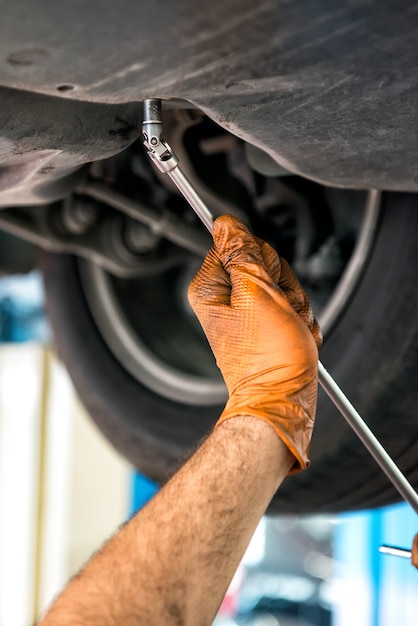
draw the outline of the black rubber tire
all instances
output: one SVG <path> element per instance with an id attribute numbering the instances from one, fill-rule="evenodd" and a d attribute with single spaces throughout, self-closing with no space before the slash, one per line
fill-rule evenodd
<path id="1" fill-rule="evenodd" d="M 418 195 L 393 193 L 384 195 L 382 216 L 373 250 L 357 290 L 337 326 L 327 338 L 320 355 L 324 364 L 351 399 L 377 436 L 414 485 L 418 485 L 418 455 L 415 450 L 418 434 L 418 350 L 418 293 L 416 276 L 418 265 Z M 107 439 L 140 470 L 160 482 L 208 431 L 223 407 L 196 408 L 171 402 L 151 392 L 133 379 L 112 356 L 98 332 L 87 307 L 74 258 L 66 256 L 45 255 L 43 267 L 45 278 L 48 308 L 58 350 L 90 415 Z M 285 481 L 272 503 L 269 511 L 298 513 L 336 511 L 382 506 L 399 499 L 391 484 L 331 403 L 320 389 L 316 424 L 311 451 L 312 466 L 309 470 Z"/>

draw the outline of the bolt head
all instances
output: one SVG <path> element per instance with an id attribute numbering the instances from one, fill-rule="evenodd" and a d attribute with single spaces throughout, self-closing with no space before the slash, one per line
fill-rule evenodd
<path id="1" fill-rule="evenodd" d="M 77 197 L 70 202 L 64 202 L 61 211 L 61 221 L 64 228 L 69 234 L 76 235 L 82 235 L 88 232 L 95 225 L 98 214 L 97 205 L 92 200 L 80 197 Z"/>
<path id="2" fill-rule="evenodd" d="M 159 236 L 155 233 L 146 225 L 132 220 L 128 220 L 125 231 L 125 243 L 130 251 L 135 254 L 145 254 L 153 251 L 157 246 L 160 240 Z"/>

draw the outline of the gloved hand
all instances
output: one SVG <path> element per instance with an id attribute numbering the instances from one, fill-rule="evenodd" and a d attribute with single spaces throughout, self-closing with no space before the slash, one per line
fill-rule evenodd
<path id="1" fill-rule="evenodd" d="M 229 391 L 229 399 L 217 424 L 236 416 L 252 415 L 266 421 L 271 425 L 297 459 L 290 473 L 295 473 L 309 466 L 308 454 L 316 409 L 318 350 L 323 340 L 307 297 L 286 261 L 278 256 L 272 247 L 251 235 L 247 228 L 233 216 L 225 215 L 216 219 L 213 229 L 214 244 L 189 288 L 189 301 L 203 328 Z"/>

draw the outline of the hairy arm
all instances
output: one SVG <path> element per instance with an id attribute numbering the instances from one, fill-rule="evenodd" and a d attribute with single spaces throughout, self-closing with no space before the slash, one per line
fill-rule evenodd
<path id="1" fill-rule="evenodd" d="M 293 456 L 269 424 L 251 416 L 241 416 L 220 424 L 194 455 L 160 492 L 92 558 L 61 594 L 41 622 L 41 626 L 138 626 L 143 624 L 149 626 L 201 626 L 211 624 L 230 582 L 257 525 L 275 492 L 294 462 Z"/>
<path id="2" fill-rule="evenodd" d="M 320 332 L 307 298 L 289 267 L 268 244 L 254 238 L 245 226 L 230 215 L 215 220 L 213 231 L 214 245 L 189 288 L 189 299 L 209 341 L 229 391 L 229 398 L 213 432 L 197 452 L 153 500 L 106 544 L 71 582 L 42 621 L 42 626 L 166 626 L 203 626 L 211 623 L 257 524 L 286 474 L 304 470 L 309 464 L 308 454 L 316 407 L 318 348 L 321 342 Z"/>

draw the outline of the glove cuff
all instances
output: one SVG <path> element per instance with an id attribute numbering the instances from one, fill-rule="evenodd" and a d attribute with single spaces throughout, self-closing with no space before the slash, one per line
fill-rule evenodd
<path id="1" fill-rule="evenodd" d="M 314 423 L 314 419 L 309 414 L 301 405 L 288 402 L 274 403 L 268 397 L 259 400 L 240 398 L 236 399 L 232 397 L 228 401 L 223 412 L 215 425 L 215 428 L 228 419 L 240 416 L 251 416 L 263 420 L 271 426 L 295 458 L 295 462 L 287 476 L 301 472 L 309 467 L 310 461 L 308 457 L 310 440 Z"/>

